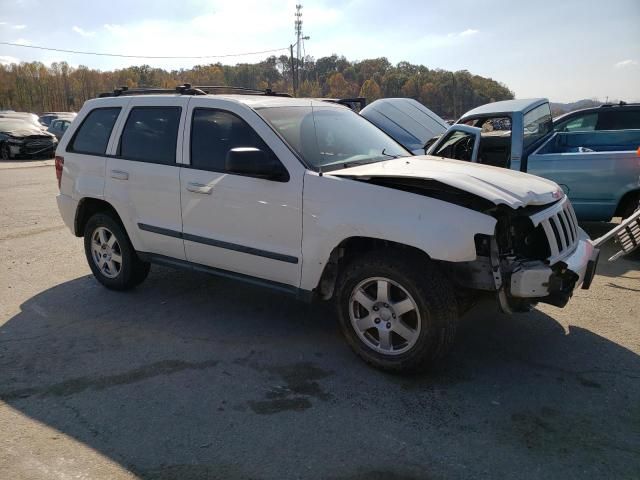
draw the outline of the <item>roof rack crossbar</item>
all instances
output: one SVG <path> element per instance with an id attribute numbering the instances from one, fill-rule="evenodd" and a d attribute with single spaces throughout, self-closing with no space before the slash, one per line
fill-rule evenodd
<path id="1" fill-rule="evenodd" d="M 192 86 L 189 82 L 171 89 L 165 88 L 135 88 L 131 89 L 126 86 L 119 87 L 110 92 L 101 93 L 97 96 L 100 98 L 133 95 L 168 94 L 193 95 L 205 95 L 209 93 L 216 93 L 222 90 L 233 92 L 237 92 L 254 95 L 261 95 L 285 97 L 292 97 L 287 93 L 283 93 L 275 92 L 268 88 L 263 90 L 240 87 L 219 85 L 205 86 Z"/>
<path id="2" fill-rule="evenodd" d="M 193 87 L 194 88 L 199 89 L 208 93 L 212 91 L 222 90 L 235 91 L 248 94 L 263 95 L 272 96 L 291 97 L 291 95 L 287 93 L 276 92 L 269 88 L 263 90 L 259 89 L 250 88 L 244 87 L 230 86 L 220 85 L 198 85 Z"/>

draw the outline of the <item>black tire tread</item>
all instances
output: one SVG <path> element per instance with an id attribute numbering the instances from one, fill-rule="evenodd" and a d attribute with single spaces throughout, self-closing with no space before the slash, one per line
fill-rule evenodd
<path id="1" fill-rule="evenodd" d="M 347 264 L 340 275 L 336 298 L 341 327 L 350 346 L 364 361 L 381 370 L 392 372 L 408 372 L 426 369 L 449 352 L 454 342 L 457 328 L 458 312 L 456 299 L 451 284 L 445 275 L 441 273 L 435 264 L 417 255 L 398 250 L 386 250 L 372 252 Z M 398 281 L 399 277 L 404 277 L 405 281 L 400 283 L 406 288 L 414 290 L 419 298 L 414 299 L 422 306 L 428 303 L 428 312 L 421 311 L 421 316 L 429 322 L 427 331 L 431 331 L 407 353 L 395 358 L 384 358 L 364 345 L 351 328 L 348 312 L 349 284 L 374 275 L 386 275 Z"/>
<path id="2" fill-rule="evenodd" d="M 125 229 L 119 219 L 106 212 L 100 212 L 93 215 L 87 222 L 85 227 L 84 236 L 85 253 L 90 267 L 94 275 L 99 282 L 109 289 L 121 291 L 132 289 L 143 282 L 146 278 L 150 270 L 150 264 L 141 260 L 136 253 L 134 248 L 130 241 Z M 120 275 L 114 279 L 110 279 L 102 275 L 98 270 L 91 257 L 90 250 L 91 235 L 95 229 L 100 226 L 105 226 L 114 233 L 120 244 L 123 258 L 123 267 Z"/>

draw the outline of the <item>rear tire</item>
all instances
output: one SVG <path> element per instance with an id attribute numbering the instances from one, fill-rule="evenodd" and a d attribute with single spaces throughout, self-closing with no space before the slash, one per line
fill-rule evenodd
<path id="1" fill-rule="evenodd" d="M 374 251 L 347 265 L 339 278 L 336 299 L 341 329 L 351 348 L 366 362 L 379 369 L 395 372 L 423 370 L 449 352 L 454 341 L 458 318 L 457 303 L 450 283 L 434 264 L 417 255 L 408 254 L 401 250 Z"/>
<path id="2" fill-rule="evenodd" d="M 90 267 L 96 279 L 106 287 L 115 290 L 128 290 L 142 283 L 146 278 L 150 269 L 150 264 L 141 260 L 136 253 L 123 226 L 109 214 L 103 213 L 96 213 L 87 222 L 84 233 L 84 239 L 85 253 Z"/>
<path id="3" fill-rule="evenodd" d="M 627 218 L 633 214 L 640 206 L 640 193 L 630 195 L 626 200 L 625 198 L 625 203 L 621 206 L 620 211 L 620 215 L 623 220 Z"/>

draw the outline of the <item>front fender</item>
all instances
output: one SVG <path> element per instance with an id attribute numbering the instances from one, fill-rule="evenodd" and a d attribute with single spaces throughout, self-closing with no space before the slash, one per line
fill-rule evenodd
<path id="1" fill-rule="evenodd" d="M 437 199 L 358 181 L 326 175 L 321 176 L 314 172 L 308 172 L 304 179 L 302 263 L 301 289 L 310 290 L 316 287 L 331 253 L 334 248 L 347 238 L 356 237 L 367 237 L 395 242 L 420 249 L 433 259 L 455 262 L 470 261 L 476 258 L 474 236 L 478 233 L 493 236 L 496 220 L 491 216 Z"/>

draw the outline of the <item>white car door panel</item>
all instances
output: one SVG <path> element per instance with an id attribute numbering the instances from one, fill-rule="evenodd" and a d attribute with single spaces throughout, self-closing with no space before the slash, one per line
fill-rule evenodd
<path id="1" fill-rule="evenodd" d="M 180 201 L 180 167 L 182 148 L 183 128 L 189 97 L 166 97 L 160 103 L 156 97 L 135 97 L 129 103 L 122 122 L 118 127 L 118 140 L 112 147 L 111 156 L 107 159 L 105 197 L 120 213 L 136 250 L 185 260 L 184 245 L 181 235 L 182 227 Z M 168 118 L 155 118 L 162 117 L 164 111 Z"/>
<path id="2" fill-rule="evenodd" d="M 235 126 L 238 119 L 265 143 L 287 169 L 290 180 L 283 182 L 202 169 L 207 165 L 188 164 L 182 167 L 180 176 L 182 208 L 183 236 L 187 260 L 212 267 L 231 271 L 297 287 L 300 281 L 302 226 L 302 181 L 304 168 L 283 143 L 253 111 L 237 103 L 221 100 L 216 103 L 204 102 L 196 97 L 190 102 L 183 159 L 191 159 L 191 142 L 205 141 L 191 128 L 194 109 L 205 108 L 223 113 L 206 119 L 209 131 L 207 143 L 200 146 L 198 151 L 212 156 L 211 168 L 224 170 L 224 153 L 230 147 L 254 147 L 248 140 L 238 139 L 232 130 L 226 133 L 225 121 L 233 114 L 237 119 L 230 121 Z"/>

